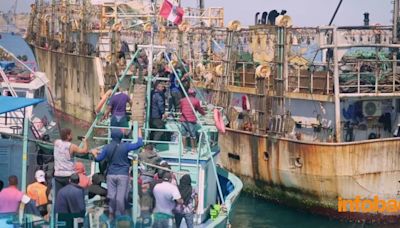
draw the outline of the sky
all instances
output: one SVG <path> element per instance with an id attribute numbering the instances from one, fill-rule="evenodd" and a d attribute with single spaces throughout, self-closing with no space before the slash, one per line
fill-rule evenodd
<path id="1" fill-rule="evenodd" d="M 294 26 L 315 26 L 328 24 L 339 1 L 340 0 L 204 0 L 206 7 L 225 7 L 225 19 L 227 22 L 231 20 L 238 20 L 244 25 L 250 25 L 254 23 L 254 16 L 256 12 L 270 11 L 275 9 L 279 12 L 283 9 L 287 9 L 287 15 L 292 16 Z M 363 12 L 370 12 L 370 24 L 376 24 L 387 25 L 391 24 L 392 0 L 344 0 L 333 24 L 338 25 L 363 25 Z M 17 11 L 21 12 L 25 11 L 29 11 L 29 6 L 35 0 L 18 0 L 18 4 Z M 8 11 L 15 0 L 0 0 L 0 11 Z M 196 5 L 197 0 L 181 0 L 183 5 Z"/>

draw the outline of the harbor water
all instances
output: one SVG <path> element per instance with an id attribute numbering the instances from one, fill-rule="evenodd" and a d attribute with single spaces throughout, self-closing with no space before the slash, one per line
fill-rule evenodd
<path id="1" fill-rule="evenodd" d="M 273 203 L 262 200 L 264 199 L 257 198 L 245 193 L 242 193 L 234 210 L 233 216 L 230 219 L 232 227 L 262 227 L 275 228 L 308 227 L 335 228 L 338 227 L 348 228 L 375 227 L 397 227 L 399 226 L 387 225 L 373 225 L 354 223 L 347 223 L 334 220 L 324 217 L 297 210 Z M 28 45 L 24 41 L 21 36 L 1 33 L 0 45 L 11 51 L 16 55 L 27 55 L 29 61 L 33 61 L 33 54 Z M 61 126 L 72 128 L 75 140 L 76 140 L 76 136 L 85 134 L 86 130 L 65 121 L 61 121 Z"/>

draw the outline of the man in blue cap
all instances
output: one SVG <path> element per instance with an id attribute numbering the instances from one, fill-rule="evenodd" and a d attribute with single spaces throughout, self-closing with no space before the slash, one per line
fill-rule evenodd
<path id="1" fill-rule="evenodd" d="M 142 135 L 140 129 L 138 132 L 138 140 L 136 143 L 122 142 L 121 141 L 123 137 L 123 132 L 119 129 L 113 129 L 111 132 L 111 136 L 112 140 L 110 144 L 104 146 L 100 154 L 96 156 L 96 161 L 101 161 L 106 158 L 108 162 L 107 174 L 106 178 L 107 186 L 107 198 L 109 199 L 109 203 L 110 219 L 114 219 L 114 216 L 125 215 L 125 207 L 128 196 L 129 176 L 129 170 L 131 162 L 128 157 L 128 153 L 139 148 L 143 146 Z M 97 154 L 95 151 L 93 154 Z"/>

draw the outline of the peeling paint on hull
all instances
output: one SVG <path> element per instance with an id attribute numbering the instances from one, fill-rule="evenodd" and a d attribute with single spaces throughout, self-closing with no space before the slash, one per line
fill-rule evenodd
<path id="1" fill-rule="evenodd" d="M 255 193 L 271 200 L 332 217 L 355 221 L 359 220 L 369 222 L 397 222 L 399 217 L 400 213 L 369 214 L 365 213 L 337 213 L 337 198 L 354 199 L 358 194 L 363 199 L 373 199 L 374 195 L 384 200 L 394 199 L 400 200 L 398 195 L 400 175 L 400 139 L 396 138 L 381 140 L 372 140 L 348 143 L 307 143 L 294 140 L 270 137 L 263 135 L 257 135 L 247 132 L 232 130 L 228 129 L 226 134 L 220 136 L 221 154 L 221 161 L 225 168 L 241 177 L 248 191 Z"/>

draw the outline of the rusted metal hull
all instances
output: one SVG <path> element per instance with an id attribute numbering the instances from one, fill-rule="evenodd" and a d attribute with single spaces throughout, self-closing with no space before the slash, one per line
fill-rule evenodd
<path id="1" fill-rule="evenodd" d="M 245 185 L 245 189 L 271 200 L 319 213 L 348 220 L 360 220 L 370 222 L 398 222 L 400 213 L 338 213 L 338 197 L 345 199 L 354 199 L 357 195 L 364 199 L 373 199 L 375 195 L 384 200 L 399 199 L 398 195 L 400 175 L 400 139 L 396 138 L 381 140 L 372 140 L 347 143 L 309 143 L 293 140 L 279 138 L 263 135 L 257 135 L 247 132 L 228 129 L 226 134 L 220 136 L 221 154 L 221 161 L 225 168 L 240 176 Z"/>
<path id="2" fill-rule="evenodd" d="M 32 48 L 35 54 L 40 70 L 46 73 L 50 81 L 49 85 L 55 100 L 55 105 L 57 110 L 62 112 L 63 115 L 89 123 L 93 121 L 94 117 L 94 110 L 99 100 L 102 89 L 104 85 L 103 75 L 98 65 L 99 60 L 94 57 L 83 56 L 52 51 L 47 49 L 33 46 Z"/>

